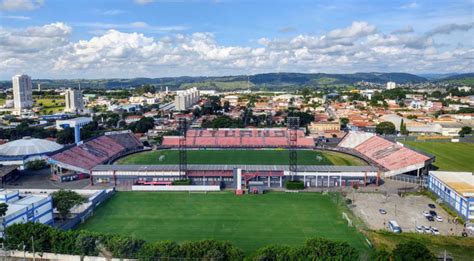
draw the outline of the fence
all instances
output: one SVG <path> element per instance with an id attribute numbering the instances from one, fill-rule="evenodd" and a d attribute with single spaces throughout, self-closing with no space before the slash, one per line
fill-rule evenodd
<path id="1" fill-rule="evenodd" d="M 220 186 L 218 185 L 200 186 L 196 185 L 192 185 L 186 186 L 187 185 L 178 186 L 180 185 L 174 186 L 151 186 L 136 185 L 132 186 L 132 191 L 168 191 L 195 192 L 219 191 L 220 191 Z"/>
<path id="2" fill-rule="evenodd" d="M 401 174 L 399 175 L 398 175 L 387 177 L 387 179 L 404 182 L 414 184 L 422 185 L 426 187 L 428 183 L 428 178 L 424 176 L 423 177 L 419 177 Z"/>
<path id="3" fill-rule="evenodd" d="M 97 207 L 103 202 L 112 196 L 115 192 L 114 190 L 110 189 L 108 190 L 103 190 L 95 194 L 89 199 L 89 203 L 87 207 L 82 212 L 78 214 L 73 218 L 68 220 L 64 223 L 59 226 L 59 228 L 64 230 L 68 230 L 72 229 L 80 223 L 82 223 L 89 217 L 93 215 L 93 210 Z"/>

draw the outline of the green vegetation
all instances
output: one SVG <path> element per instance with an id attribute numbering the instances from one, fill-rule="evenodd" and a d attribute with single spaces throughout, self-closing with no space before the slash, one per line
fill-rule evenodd
<path id="1" fill-rule="evenodd" d="M 43 107 L 42 108 L 39 114 L 50 114 L 59 113 L 64 111 L 65 104 L 64 97 L 60 96 L 53 98 L 35 98 L 35 106 Z"/>
<path id="2" fill-rule="evenodd" d="M 190 150 L 187 152 L 188 164 L 234 164 L 263 165 L 288 165 L 289 154 L 288 150 Z M 301 165 L 342 165 L 357 166 L 366 165 L 366 163 L 355 157 L 341 153 L 333 152 L 319 151 L 303 150 L 298 152 L 298 163 Z M 157 164 L 178 164 L 178 150 L 161 150 L 157 151 L 144 152 L 130 155 L 117 161 L 117 164 L 138 164 L 150 165 Z"/>
<path id="3" fill-rule="evenodd" d="M 78 228 L 97 232 L 112 233 L 143 238 L 149 242 L 164 240 L 170 240 L 179 242 L 207 239 L 228 240 L 248 253 L 257 249 L 271 244 L 300 245 L 307 239 L 315 237 L 321 237 L 333 240 L 344 241 L 366 254 L 369 249 L 362 234 L 358 233 L 355 227 L 348 227 L 347 223 L 341 216 L 341 211 L 349 212 L 339 194 L 331 193 L 324 195 L 317 193 L 284 193 L 272 192 L 262 195 L 252 195 L 236 196 L 232 193 L 225 192 L 221 193 L 195 194 L 184 193 L 118 192 L 115 196 L 102 205 L 89 220 Z"/>
<path id="4" fill-rule="evenodd" d="M 439 142 L 426 142 L 404 141 L 405 144 L 416 149 L 426 152 L 435 156 L 436 158 L 434 165 L 440 169 L 438 170 L 455 171 L 465 171 L 474 172 L 474 164 L 472 164 L 472 159 L 474 159 L 474 144 L 470 143 L 461 143 Z"/>
<path id="5" fill-rule="evenodd" d="M 442 254 L 444 250 L 456 260 L 472 260 L 472 249 L 474 249 L 474 238 L 457 237 L 449 236 L 434 236 L 422 234 L 406 233 L 397 234 L 385 231 L 371 231 L 367 234 L 376 248 L 390 251 L 394 250 L 398 244 L 410 241 L 414 241 L 425 245 L 433 254 L 437 255 Z"/>
<path id="6" fill-rule="evenodd" d="M 250 84 L 246 81 L 228 81 L 230 82 L 224 81 L 204 81 L 206 82 L 186 83 L 182 84 L 179 89 L 185 89 L 193 87 L 197 87 L 204 90 L 206 89 L 221 90 L 230 90 L 247 89 L 252 87 L 254 86 L 251 82 Z"/>
<path id="7" fill-rule="evenodd" d="M 61 190 L 54 192 L 51 194 L 53 201 L 53 207 L 58 210 L 58 211 L 60 215 L 63 219 L 66 219 L 70 213 L 71 208 L 85 202 L 87 200 L 77 193 L 73 191 Z"/>
<path id="8" fill-rule="evenodd" d="M 300 190 L 304 189 L 305 186 L 303 182 L 301 181 L 288 181 L 284 183 L 286 184 L 285 185 L 286 189 L 293 190 Z"/>
<path id="9" fill-rule="evenodd" d="M 0 106 L 4 105 L 6 101 L 6 99 L 0 98 Z"/>

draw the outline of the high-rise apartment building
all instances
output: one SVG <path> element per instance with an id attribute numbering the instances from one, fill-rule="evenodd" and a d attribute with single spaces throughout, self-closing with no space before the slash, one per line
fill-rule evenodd
<path id="1" fill-rule="evenodd" d="M 65 93 L 65 107 L 64 111 L 66 112 L 73 113 L 79 113 L 83 112 L 84 108 L 82 90 L 68 89 Z"/>
<path id="2" fill-rule="evenodd" d="M 175 97 L 175 110 L 179 111 L 183 111 L 188 109 L 199 101 L 200 97 L 199 90 L 195 87 L 182 91 L 177 91 L 177 95 Z"/>
<path id="3" fill-rule="evenodd" d="M 13 92 L 14 100 L 14 109 L 19 112 L 20 112 L 26 109 L 30 109 L 33 105 L 32 90 L 32 86 L 31 77 L 27 75 L 16 75 L 12 77 Z"/>

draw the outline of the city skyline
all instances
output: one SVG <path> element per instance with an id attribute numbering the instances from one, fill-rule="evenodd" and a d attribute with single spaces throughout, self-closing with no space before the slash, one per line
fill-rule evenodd
<path id="1" fill-rule="evenodd" d="M 103 1 L 95 3 L 80 1 L 71 2 L 40 0 L 2 0 L 0 6 L 0 80 L 10 80 L 12 75 L 25 73 L 35 78 L 119 78 L 181 76 L 215 76 L 253 74 L 270 72 L 337 73 L 370 72 L 449 73 L 472 72 L 474 54 L 472 1 L 393 1 L 381 4 L 376 1 L 324 1 L 316 3 L 305 1 L 288 2 L 284 1 L 254 3 L 247 1 L 168 1 L 157 0 Z"/>

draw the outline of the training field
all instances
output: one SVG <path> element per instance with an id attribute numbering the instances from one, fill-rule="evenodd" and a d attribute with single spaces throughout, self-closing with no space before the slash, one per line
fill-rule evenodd
<path id="1" fill-rule="evenodd" d="M 287 165 L 289 160 L 289 154 L 288 150 L 188 150 L 187 154 L 188 164 L 235 164 L 258 165 Z M 367 165 L 364 161 L 352 156 L 335 152 L 322 151 L 300 150 L 298 153 L 298 164 L 303 165 L 343 165 L 354 166 Z M 116 164 L 141 164 L 145 165 L 162 164 L 178 164 L 178 150 L 161 150 L 159 151 L 152 151 L 133 154 L 117 161 Z"/>
<path id="2" fill-rule="evenodd" d="M 461 171 L 465 171 L 474 172 L 474 166 L 473 162 L 474 156 L 474 144 L 468 143 L 461 143 L 439 142 L 422 142 L 404 141 L 404 143 L 414 148 L 419 150 L 424 151 L 437 157 L 436 158 L 434 165 L 440 169 L 438 170 Z"/>
<path id="3" fill-rule="evenodd" d="M 337 194 L 299 193 L 272 192 L 262 195 L 251 195 L 237 196 L 229 192 L 222 192 L 202 194 L 192 193 L 119 192 L 98 209 L 91 218 L 78 228 L 101 232 L 115 233 L 134 236 L 151 242 L 165 240 L 179 241 L 209 239 L 228 240 L 248 253 L 263 246 L 271 244 L 284 244 L 293 245 L 303 244 L 305 239 L 316 236 L 345 241 L 364 252 L 368 249 L 363 236 L 352 227 L 348 227 L 346 222 L 342 218 L 341 210 L 343 206 L 342 201 Z"/>

